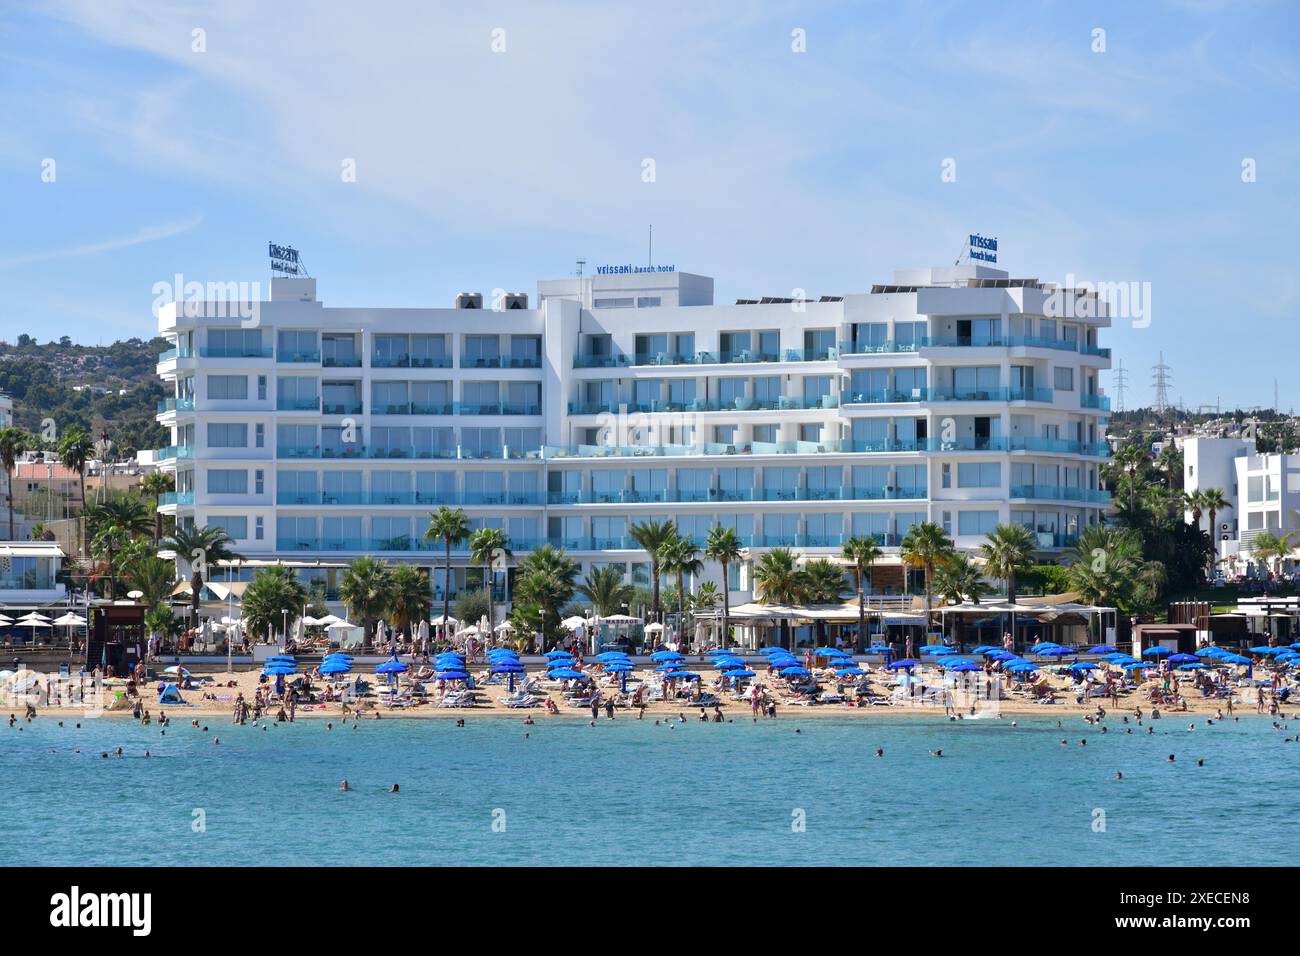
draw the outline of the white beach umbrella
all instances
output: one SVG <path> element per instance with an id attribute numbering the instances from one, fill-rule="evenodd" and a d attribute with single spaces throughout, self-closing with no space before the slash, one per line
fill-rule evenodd
<path id="1" fill-rule="evenodd" d="M 304 626 L 318 626 L 322 623 L 321 620 L 309 615 L 304 615 L 300 620 Z"/>
<path id="2" fill-rule="evenodd" d="M 328 625 L 328 630 L 341 630 L 350 629 L 355 626 L 348 621 L 343 619 L 336 619 Z"/>
<path id="3" fill-rule="evenodd" d="M 498 632 L 513 632 L 515 629 L 513 624 L 510 621 L 506 620 L 498 624 L 494 629 Z"/>
<path id="4" fill-rule="evenodd" d="M 56 619 L 53 623 L 58 626 L 74 627 L 72 626 L 82 627 L 86 626 L 86 622 L 84 618 L 79 615 L 69 612 Z"/>
<path id="5" fill-rule="evenodd" d="M 0 613 L 0 626 L 6 626 L 11 625 L 15 622 L 10 618 Z"/>
<path id="6" fill-rule="evenodd" d="M 645 626 L 644 631 L 646 633 L 657 633 L 663 631 L 664 629 L 663 625 L 658 622 L 653 622 Z"/>
<path id="7" fill-rule="evenodd" d="M 576 615 L 563 619 L 560 623 L 563 628 L 567 630 L 575 630 L 579 627 L 586 625 L 586 618 Z"/>
<path id="8" fill-rule="evenodd" d="M 457 631 L 458 636 L 474 636 L 480 633 L 477 625 L 472 624 Z"/>
<path id="9" fill-rule="evenodd" d="M 346 620 L 330 613 L 316 620 L 317 624 L 328 628 L 336 624 L 342 623 L 347 624 Z"/>

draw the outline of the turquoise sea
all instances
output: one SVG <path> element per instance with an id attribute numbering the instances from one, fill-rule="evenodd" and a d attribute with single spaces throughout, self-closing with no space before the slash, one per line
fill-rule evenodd
<path id="1" fill-rule="evenodd" d="M 623 717 L 591 727 L 582 719 L 537 717 L 531 729 L 518 718 L 468 716 L 465 728 L 448 719 L 363 721 L 358 730 L 314 719 L 262 729 L 209 720 L 206 734 L 177 713 L 167 733 L 120 718 L 83 720 L 80 729 L 51 715 L 0 730 L 0 822 L 8 865 L 187 864 L 193 865 L 392 864 L 762 865 L 845 864 L 956 865 L 1291 864 L 1300 827 L 1292 805 L 1300 754 L 1299 721 L 1284 731 L 1255 716 L 1213 725 L 1166 716 L 1128 735 L 1118 716 L 1107 717 L 1108 734 L 1076 717 L 1045 717 L 969 720 L 875 716 L 865 718 L 804 717 L 788 712 L 774 721 L 669 724 Z M 128 756 L 102 758 L 120 745 Z M 355 791 L 337 791 L 345 776 Z"/>

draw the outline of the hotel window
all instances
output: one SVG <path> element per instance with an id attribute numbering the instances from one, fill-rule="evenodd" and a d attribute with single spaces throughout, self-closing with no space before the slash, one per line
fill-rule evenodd
<path id="1" fill-rule="evenodd" d="M 805 376 L 803 380 L 803 396 L 805 404 L 809 406 L 821 405 L 824 399 L 828 399 L 831 395 L 831 376 Z"/>
<path id="2" fill-rule="evenodd" d="M 248 536 L 248 521 L 246 516 L 240 515 L 218 516 L 209 516 L 207 525 L 223 529 L 229 537 L 236 540 L 245 540 Z"/>
<path id="3" fill-rule="evenodd" d="M 712 472 L 708 469 L 679 469 L 676 474 L 677 499 L 684 501 L 704 501 L 709 499 L 712 488 Z"/>
<path id="4" fill-rule="evenodd" d="M 799 485 L 799 467 L 766 467 L 763 471 L 763 480 L 764 496 L 766 500 L 791 501 L 796 499 Z"/>
<path id="5" fill-rule="evenodd" d="M 316 443 L 316 429 L 314 425 L 302 424 L 278 424 L 277 429 L 277 447 L 287 453 L 296 450 L 309 450 L 314 448 Z"/>
<path id="6" fill-rule="evenodd" d="M 888 432 L 889 420 L 882 418 L 856 418 L 852 420 L 851 433 L 851 439 L 853 443 L 853 451 L 885 450 L 888 443 Z"/>
<path id="7" fill-rule="evenodd" d="M 209 400 L 246 400 L 248 396 L 248 377 L 243 375 L 207 375 L 207 396 Z"/>
<path id="8" fill-rule="evenodd" d="M 257 516 L 255 519 L 255 540 L 264 540 L 264 516 Z"/>
<path id="9" fill-rule="evenodd" d="M 683 407 L 691 405 L 696 401 L 696 379 L 673 379 L 668 382 L 668 392 L 669 400 L 676 407 Z"/>
<path id="10" fill-rule="evenodd" d="M 381 550 L 397 550 L 404 549 L 411 537 L 411 519 L 400 517 L 371 517 L 371 524 L 372 546 Z"/>
<path id="11" fill-rule="evenodd" d="M 540 365 L 542 340 L 540 336 L 526 335 L 512 335 L 510 341 L 510 354 L 512 366 L 530 368 Z"/>
<path id="12" fill-rule="evenodd" d="M 1074 369 L 1070 367 L 1053 367 L 1054 388 L 1061 391 L 1074 391 Z"/>
<path id="13" fill-rule="evenodd" d="M 853 485 L 856 497 L 881 497 L 885 488 L 890 484 L 889 475 L 889 467 L 881 465 L 871 465 L 869 466 L 854 466 L 852 470 Z"/>
<path id="14" fill-rule="evenodd" d="M 667 500 L 668 478 L 668 473 L 666 469 L 633 469 L 630 476 L 631 482 L 632 501 L 660 501 Z"/>
<path id="15" fill-rule="evenodd" d="M 894 388 L 903 400 L 917 400 L 923 397 L 927 382 L 927 370 L 923 368 L 896 368 L 894 372 Z"/>
<path id="16" fill-rule="evenodd" d="M 623 539 L 626 533 L 627 519 L 622 516 L 593 516 L 591 520 L 591 528 L 594 547 L 620 547 L 626 543 Z"/>
<path id="17" fill-rule="evenodd" d="M 1026 510 L 1012 510 L 1010 514 L 1011 523 L 1020 525 L 1032 531 L 1035 527 L 1034 516 L 1034 512 Z"/>
<path id="18" fill-rule="evenodd" d="M 646 308 L 659 307 L 661 304 L 661 297 L 655 296 L 643 296 L 637 298 L 637 308 Z"/>
<path id="19" fill-rule="evenodd" d="M 896 322 L 894 328 L 895 341 L 899 350 L 913 350 L 924 344 L 926 332 L 926 322 Z"/>
<path id="20" fill-rule="evenodd" d="M 941 487 L 947 489 L 952 487 L 952 472 L 950 463 L 943 463 L 941 466 Z"/>
<path id="21" fill-rule="evenodd" d="M 471 471 L 466 472 L 464 477 L 465 499 L 468 504 L 502 504 L 505 500 L 505 486 L 504 475 L 498 471 Z"/>
<path id="22" fill-rule="evenodd" d="M 871 513 L 855 512 L 851 518 L 851 530 L 854 536 L 873 537 L 883 540 L 889 535 L 889 515 L 884 513 Z"/>
<path id="23" fill-rule="evenodd" d="M 416 334 L 411 336 L 411 346 L 410 350 L 411 366 L 428 368 L 445 366 L 447 357 L 446 336 L 442 334 Z"/>
<path id="24" fill-rule="evenodd" d="M 1077 348 L 1078 340 L 1078 334 L 1079 330 L 1077 326 L 1067 325 L 1062 327 L 1062 340 L 1069 343 L 1072 348 Z"/>
<path id="25" fill-rule="evenodd" d="M 821 440 L 822 426 L 820 423 L 803 423 L 799 425 L 799 440 L 803 442 L 812 443 L 819 443 Z"/>
<path id="26" fill-rule="evenodd" d="M 318 474 L 313 471 L 277 471 L 277 502 L 287 504 L 311 504 L 316 502 L 318 483 Z"/>
<path id="27" fill-rule="evenodd" d="M 991 395 L 999 386 L 1000 369 L 996 366 L 983 366 L 979 367 L 958 367 L 953 369 L 953 383 L 954 391 L 959 397 Z"/>
<path id="28" fill-rule="evenodd" d="M 208 446 L 215 448 L 219 447 L 240 448 L 247 447 L 247 423 L 208 423 Z"/>
<path id="29" fill-rule="evenodd" d="M 689 357 L 695 354 L 695 333 L 679 333 L 674 335 L 674 350 L 679 356 Z"/>
<path id="30" fill-rule="evenodd" d="M 633 400 L 639 405 L 647 405 L 661 400 L 663 389 L 663 381 L 659 379 L 636 379 L 633 384 Z"/>
<path id="31" fill-rule="evenodd" d="M 498 456 L 502 448 L 501 430 L 497 428 L 472 428 L 468 427 L 461 430 L 461 447 L 477 457 L 490 456 Z"/>
<path id="32" fill-rule="evenodd" d="M 804 515 L 805 532 L 810 546 L 825 546 L 838 544 L 842 536 L 843 526 L 843 517 L 837 513 L 815 513 Z"/>
<path id="33" fill-rule="evenodd" d="M 965 463 L 958 464 L 958 488 L 993 488 L 1000 487 L 1001 481 L 1000 464 L 995 462 L 987 463 Z"/>
<path id="34" fill-rule="evenodd" d="M 799 515 L 792 514 L 768 513 L 763 516 L 763 536 L 765 543 L 774 546 L 793 545 L 797 542 L 800 520 Z"/>
<path id="35" fill-rule="evenodd" d="M 942 513 L 942 525 L 945 535 L 951 537 L 952 533 L 952 512 L 948 510 L 944 510 Z"/>
<path id="36" fill-rule="evenodd" d="M 450 382 L 444 381 L 432 381 L 428 382 L 411 382 L 410 387 L 410 396 L 413 414 L 444 414 L 448 412 L 451 401 L 451 391 Z"/>
<path id="37" fill-rule="evenodd" d="M 1055 319 L 1042 319 L 1040 322 L 1040 338 L 1046 341 L 1054 341 L 1057 337 L 1057 323 Z"/>
<path id="38" fill-rule="evenodd" d="M 534 517 L 509 517 L 506 523 L 506 528 L 513 550 L 524 550 L 530 548 L 533 542 L 540 536 L 538 519 Z"/>
<path id="39" fill-rule="evenodd" d="M 324 365 L 351 365 L 357 361 L 355 336 L 350 335 L 322 335 L 322 359 Z"/>
<path id="40" fill-rule="evenodd" d="M 415 491 L 418 504 L 456 504 L 456 473 L 448 470 L 431 471 L 421 470 L 415 473 Z"/>
<path id="41" fill-rule="evenodd" d="M 997 524 L 997 511 L 974 511 L 964 510 L 958 512 L 958 534 L 962 536 L 973 536 L 984 535 L 994 530 Z"/>
<path id="42" fill-rule="evenodd" d="M 217 357 L 264 357 L 262 329 L 209 329 L 207 334 L 208 354 Z"/>
<path id="43" fill-rule="evenodd" d="M 928 474 L 926 465 L 901 465 L 896 468 L 894 486 L 901 496 L 909 496 L 922 497 L 926 495 Z"/>
<path id="44" fill-rule="evenodd" d="M 1024 366 L 1012 365 L 1009 369 L 1009 381 L 1012 388 L 1031 390 L 1035 387 L 1035 371 L 1033 366 Z"/>
<path id="45" fill-rule="evenodd" d="M 834 329 L 804 330 L 804 349 L 806 358 L 819 360 L 830 357 L 836 346 L 836 333 Z"/>
<path id="46" fill-rule="evenodd" d="M 537 503 L 539 491 L 539 474 L 535 471 L 515 471 L 506 472 L 507 492 L 508 501 L 513 504 L 530 504 Z"/>
<path id="47" fill-rule="evenodd" d="M 753 442 L 775 443 L 777 439 L 777 426 L 774 424 L 755 424 L 752 429 Z"/>
<path id="48" fill-rule="evenodd" d="M 392 471 L 378 470 L 371 473 L 371 504 L 402 504 L 410 501 L 411 485 L 411 473 L 406 471 Z"/>
<path id="49" fill-rule="evenodd" d="M 809 467 L 806 471 L 806 483 L 810 499 L 819 500 L 829 500 L 838 497 L 842 479 L 842 469 L 836 466 L 829 467 Z"/>
<path id="50" fill-rule="evenodd" d="M 888 323 L 859 323 L 854 326 L 854 350 L 858 352 L 874 352 L 883 351 L 888 343 Z"/>
<path id="51" fill-rule="evenodd" d="M 362 428 L 345 429 L 339 426 L 321 426 L 321 444 L 323 452 L 336 455 L 343 454 L 358 454 L 362 448 L 363 439 Z"/>
<path id="52" fill-rule="evenodd" d="M 207 473 L 208 494 L 246 494 L 248 489 L 248 475 L 245 469 L 209 469 Z"/>
<path id="53" fill-rule="evenodd" d="M 321 521 L 322 541 L 322 548 L 329 550 L 360 549 L 362 545 L 362 519 L 358 516 L 326 517 Z"/>
<path id="54" fill-rule="evenodd" d="M 760 404 L 774 405 L 778 402 L 781 395 L 781 376 L 761 376 L 753 379 L 754 399 L 755 403 Z"/>
<path id="55" fill-rule="evenodd" d="M 504 441 L 506 448 L 513 452 L 517 451 L 524 452 L 539 450 L 542 446 L 543 431 L 539 428 L 517 428 L 511 427 L 504 429 Z"/>
<path id="56" fill-rule="evenodd" d="M 751 345 L 751 335 L 747 332 L 722 332 L 719 337 L 721 356 L 721 360 L 726 361 L 746 357 Z"/>
<path id="57" fill-rule="evenodd" d="M 283 549 L 308 549 L 316 546 L 316 519 L 312 517 L 292 517 L 282 516 L 277 518 L 276 526 L 277 540 L 277 547 Z"/>
<path id="58" fill-rule="evenodd" d="M 266 375 L 259 375 L 257 378 L 257 401 L 266 401 L 268 392 L 267 387 L 268 384 Z"/>
<path id="59" fill-rule="evenodd" d="M 374 336 L 373 347 L 373 364 L 378 367 L 403 367 L 409 363 L 409 339 L 407 335 L 379 334 Z"/>
<path id="60" fill-rule="evenodd" d="M 508 411 L 530 414 L 535 414 L 540 410 L 541 400 L 541 382 L 508 382 L 506 386 L 506 403 L 511 407 Z"/>
<path id="61" fill-rule="evenodd" d="M 754 487 L 754 472 L 752 468 L 719 468 L 718 473 L 718 499 L 723 500 L 751 500 Z"/>
<path id="62" fill-rule="evenodd" d="M 900 536 L 907 534 L 912 528 L 928 520 L 926 513 L 922 511 L 901 511 L 894 514 L 894 522 L 896 533 Z"/>
<path id="63" fill-rule="evenodd" d="M 632 308 L 634 305 L 634 298 L 630 297 L 618 297 L 614 298 L 593 299 L 593 308 L 599 309 L 606 308 Z"/>
<path id="64" fill-rule="evenodd" d="M 718 392 L 720 405 L 724 407 L 734 407 L 738 409 L 744 408 L 747 403 L 746 396 L 748 379 L 735 377 L 727 377 L 718 380 Z"/>
<path id="65" fill-rule="evenodd" d="M 257 423 L 255 426 L 255 448 L 263 448 L 265 445 L 265 423 Z"/>
<path id="66" fill-rule="evenodd" d="M 754 516 L 750 514 L 718 514 L 716 524 L 720 527 L 732 529 L 746 546 L 751 540 L 754 532 Z"/>
<path id="67" fill-rule="evenodd" d="M 853 371 L 851 375 L 851 402 L 876 402 L 888 400 L 890 388 L 889 381 L 890 377 L 889 370 L 884 368 L 858 369 Z"/>
<path id="68" fill-rule="evenodd" d="M 302 409 L 318 404 L 317 379 L 299 376 L 278 378 L 277 383 L 278 405 L 287 409 Z"/>
<path id="69" fill-rule="evenodd" d="M 780 333 L 776 331 L 762 331 L 757 334 L 758 346 L 758 359 L 763 360 L 775 360 L 780 358 Z"/>
<path id="70" fill-rule="evenodd" d="M 665 332 L 657 334 L 644 334 L 635 336 L 635 353 L 639 360 L 646 361 L 653 361 L 666 354 L 668 350 L 668 336 Z"/>
<path id="71" fill-rule="evenodd" d="M 462 390 L 463 402 L 468 406 L 498 405 L 500 401 L 499 382 L 463 382 Z"/>
<path id="72" fill-rule="evenodd" d="M 592 501 L 609 503 L 621 501 L 627 481 L 627 472 L 623 470 L 602 470 L 593 471 L 591 477 L 591 491 Z"/>
<path id="73" fill-rule="evenodd" d="M 733 425 L 719 425 L 714 427 L 714 442 L 722 444 L 734 444 L 737 430 L 737 426 Z"/>
<path id="74" fill-rule="evenodd" d="M 289 330 L 282 330 L 278 332 L 277 346 L 277 358 L 281 361 L 305 361 L 316 357 L 317 349 L 317 333 L 313 331 Z"/>

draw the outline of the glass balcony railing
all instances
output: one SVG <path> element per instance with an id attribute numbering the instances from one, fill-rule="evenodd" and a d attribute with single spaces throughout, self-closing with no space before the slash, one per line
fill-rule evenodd
<path id="1" fill-rule="evenodd" d="M 169 412 L 184 411 L 182 412 L 194 411 L 195 406 L 193 397 L 187 397 L 183 398 L 169 398 L 159 402 L 157 405 L 157 412 L 161 414 Z"/>
<path id="2" fill-rule="evenodd" d="M 276 357 L 277 363 L 287 363 L 316 364 L 320 362 L 320 351 L 294 351 L 281 349 L 277 350 Z"/>
<path id="3" fill-rule="evenodd" d="M 178 347 L 169 349 L 159 354 L 158 359 L 158 363 L 162 363 L 175 360 L 181 358 L 190 358 L 194 355 L 192 348 L 180 348 Z"/>
<path id="4" fill-rule="evenodd" d="M 451 355 L 445 355 L 427 356 L 409 356 L 409 367 L 414 368 L 452 368 L 454 364 Z"/>
<path id="5" fill-rule="evenodd" d="M 1111 410 L 1111 403 L 1109 397 L 1095 394 L 1083 394 L 1080 398 L 1081 407 L 1106 411 Z"/>
<path id="6" fill-rule="evenodd" d="M 406 354 L 401 355 L 390 355 L 386 356 L 372 355 L 370 363 L 371 367 L 376 368 L 410 368 L 410 356 Z"/>
<path id="7" fill-rule="evenodd" d="M 1093 356 L 1097 356 L 1109 359 L 1111 356 L 1111 349 L 1085 343 L 1080 345 L 1078 350 L 1081 354 Z"/>
<path id="8" fill-rule="evenodd" d="M 514 369 L 540 369 L 542 366 L 542 361 L 540 356 L 522 356 L 511 356 L 505 357 L 502 361 L 502 367 Z"/>
<path id="9" fill-rule="evenodd" d="M 159 506 L 192 506 L 194 503 L 194 495 L 192 491 L 186 492 L 166 492 L 159 496 Z"/>
<path id="10" fill-rule="evenodd" d="M 498 355 L 491 356 L 473 356 L 462 354 L 460 361 L 460 368 L 501 368 L 503 363 L 502 357 Z"/>
<path id="11" fill-rule="evenodd" d="M 319 397 L 282 397 L 277 398 L 276 408 L 280 411 L 319 411 L 321 407 L 321 401 Z"/>
<path id="12" fill-rule="evenodd" d="M 1110 453 L 1109 445 L 1105 443 L 1094 443 L 1061 439 L 1055 439 L 1021 436 L 1013 436 L 1010 440 L 1010 451 L 1050 452 L 1082 455 L 1092 457 L 1109 457 Z"/>
<path id="13" fill-rule="evenodd" d="M 1074 501 L 1102 505 L 1109 505 L 1111 501 L 1111 494 L 1105 490 L 1049 485 L 1013 485 L 1010 489 L 1010 497 L 1039 500 L 1059 500 Z"/>
<path id="14" fill-rule="evenodd" d="M 928 339 L 901 341 L 888 340 L 872 342 L 861 340 L 839 342 L 839 351 L 841 355 L 860 354 L 886 354 L 915 352 L 928 343 Z"/>
<path id="15" fill-rule="evenodd" d="M 637 401 L 594 401 L 572 402 L 568 404 L 569 415 L 606 414 L 624 412 L 645 414 L 664 413 L 721 412 L 772 410 L 800 410 L 831 409 L 839 407 L 840 398 L 837 394 L 811 397 L 781 396 L 760 399 L 740 398 L 725 400 L 711 400 L 697 399 L 681 401 L 663 400 Z"/>
<path id="16" fill-rule="evenodd" d="M 239 347 L 202 347 L 199 351 L 199 356 L 205 358 L 236 358 L 259 359 L 270 359 L 273 355 L 273 350 L 269 347 Z"/>
<path id="17" fill-rule="evenodd" d="M 1015 348 L 1019 347 L 1040 348 L 1106 357 L 1110 358 L 1110 350 L 1065 339 L 1010 335 L 1004 336 L 928 336 L 905 341 L 844 341 L 839 344 L 839 353 L 843 355 L 913 352 L 923 348 Z"/>
<path id="18" fill-rule="evenodd" d="M 362 363 L 360 356 L 352 356 L 326 355 L 321 358 L 322 366 L 328 368 L 357 368 L 361 367 Z"/>
<path id="19" fill-rule="evenodd" d="M 353 401 L 351 402 L 323 402 L 321 406 L 322 414 L 331 415 L 358 415 L 363 413 L 363 403 L 359 401 Z"/>
<path id="20" fill-rule="evenodd" d="M 185 460 L 193 458 L 193 446 L 187 445 L 173 445 L 155 450 L 155 457 L 157 461 L 174 460 Z"/>

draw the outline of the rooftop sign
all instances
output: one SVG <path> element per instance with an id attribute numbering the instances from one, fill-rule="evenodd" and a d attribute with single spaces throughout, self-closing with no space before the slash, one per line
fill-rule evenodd
<path id="1" fill-rule="evenodd" d="M 969 258 L 973 261 L 981 261 L 995 264 L 997 260 L 998 239 L 985 237 L 976 234 L 969 234 Z"/>
<path id="2" fill-rule="evenodd" d="M 268 254 L 271 261 L 271 268 L 273 272 L 291 276 L 298 276 L 306 274 L 301 261 L 299 252 L 294 248 L 273 243 L 268 243 Z"/>
<path id="3" fill-rule="evenodd" d="M 652 265 L 640 266 L 629 264 L 620 264 L 618 265 L 600 265 L 595 268 L 595 274 L 600 276 L 660 273 L 675 273 L 675 265 Z"/>

